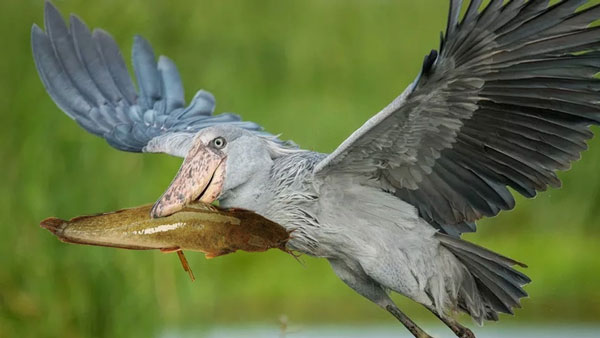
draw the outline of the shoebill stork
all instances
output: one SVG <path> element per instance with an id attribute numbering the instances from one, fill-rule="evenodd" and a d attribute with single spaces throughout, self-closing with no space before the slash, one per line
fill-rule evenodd
<path id="1" fill-rule="evenodd" d="M 526 265 L 461 239 L 461 233 L 476 231 L 475 222 L 516 206 L 509 187 L 528 198 L 560 183 L 555 171 L 568 169 L 572 161 L 578 160 L 592 134 L 590 126 L 600 123 L 600 81 L 594 77 L 600 71 L 600 27 L 590 27 L 600 16 L 600 5 L 579 9 L 587 0 L 566 0 L 550 5 L 548 0 L 492 0 L 484 6 L 481 0 L 471 0 L 461 17 L 462 0 L 451 0 L 447 26 L 438 50 L 427 54 L 416 79 L 402 94 L 358 129 L 331 154 L 309 151 L 264 132 L 260 126 L 231 114 L 214 115 L 215 99 L 207 91 L 199 91 L 186 107 L 180 77 L 173 62 L 162 55 L 157 62 L 149 43 L 139 36 L 134 41 L 132 58 L 138 90 L 133 85 L 117 45 L 108 33 L 98 29 L 92 32 L 74 15 L 68 28 L 55 7 L 47 1 L 45 9 L 45 32 L 34 24 L 32 31 L 33 56 L 42 82 L 55 103 L 84 129 L 107 140 L 110 145 L 123 151 L 164 153 L 185 158 L 177 176 L 152 209 L 152 217 L 170 215 L 192 200 L 217 201 L 223 206 L 250 209 L 282 225 L 292 233 L 289 249 L 328 260 L 337 276 L 355 291 L 395 316 L 417 337 L 428 335 L 406 316 L 388 296 L 393 290 L 425 306 L 461 337 L 474 336 L 470 330 L 460 325 L 452 315 L 464 311 L 480 324 L 486 320 L 498 320 L 498 313 L 512 313 L 527 294 L 522 287 L 531 280 L 513 267 Z"/>

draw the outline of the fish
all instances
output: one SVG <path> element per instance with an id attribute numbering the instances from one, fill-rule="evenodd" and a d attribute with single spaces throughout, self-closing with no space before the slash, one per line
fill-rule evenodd
<path id="1" fill-rule="evenodd" d="M 170 216 L 157 218 L 151 217 L 152 204 L 93 215 L 80 216 L 67 220 L 54 217 L 45 218 L 39 225 L 48 230 L 62 241 L 68 243 L 111 247 L 127 249 L 142 250 L 158 249 L 165 253 L 176 252 L 184 268 L 194 281 L 193 273 L 183 254 L 183 250 L 203 252 L 206 258 L 213 258 L 241 250 L 248 252 L 260 252 L 272 249 L 279 249 L 289 253 L 286 246 L 291 234 L 282 226 L 249 210 L 233 208 L 226 209 L 200 202 L 193 202 Z"/>

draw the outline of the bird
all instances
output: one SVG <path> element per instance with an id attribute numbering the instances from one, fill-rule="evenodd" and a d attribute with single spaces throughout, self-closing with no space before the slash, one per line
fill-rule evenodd
<path id="1" fill-rule="evenodd" d="M 517 268 L 527 265 L 460 238 L 463 233 L 476 231 L 476 221 L 516 207 L 513 192 L 531 198 L 551 187 L 560 187 L 557 171 L 570 169 L 571 163 L 579 159 L 593 133 L 590 128 L 600 123 L 600 81 L 594 77 L 600 71 L 600 27 L 592 26 L 600 17 L 600 5 L 585 6 L 589 0 L 510 0 L 472 1 L 449 0 L 448 20 L 438 48 L 427 53 L 414 81 L 394 100 L 369 119 L 330 154 L 307 150 L 231 113 L 215 114 L 215 98 L 201 89 L 186 106 L 180 75 L 173 61 L 162 55 L 157 61 L 151 45 L 139 35 L 134 38 L 132 55 L 137 91 L 115 41 L 104 29 L 91 30 L 76 16 L 71 14 L 69 27 L 53 4 L 46 2 L 44 16 L 45 31 L 34 24 L 30 33 L 34 60 L 43 85 L 58 107 L 87 131 L 101 137 L 116 149 L 132 152 L 163 153 L 184 158 L 180 170 L 152 208 L 151 217 L 169 216 L 193 201 L 218 202 L 221 206 L 248 209 L 284 226 L 290 233 L 288 249 L 328 260 L 335 274 L 349 287 L 398 319 L 416 337 L 431 337 L 396 305 L 389 295 L 396 292 L 426 307 L 459 337 L 475 337 L 471 330 L 457 321 L 456 313 L 465 312 L 478 324 L 499 319 L 499 313 L 512 314 L 527 293 L 523 288 L 532 280 Z"/>

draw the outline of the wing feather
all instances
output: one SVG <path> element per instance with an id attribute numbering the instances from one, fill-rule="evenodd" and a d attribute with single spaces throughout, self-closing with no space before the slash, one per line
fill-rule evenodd
<path id="1" fill-rule="evenodd" d="M 137 100 L 137 94 L 134 86 L 121 53 L 115 41 L 109 33 L 101 29 L 95 29 L 92 34 L 97 49 L 104 62 L 104 67 L 113 80 L 119 91 L 126 102 L 121 102 L 124 104 L 133 105 Z M 97 72 L 103 72 L 104 68 L 98 68 Z M 52 7 L 51 3 L 47 3 L 46 7 Z M 86 48 L 92 48 L 92 45 L 86 45 Z"/>
<path id="2" fill-rule="evenodd" d="M 184 91 L 179 73 L 173 61 L 167 57 L 161 56 L 158 62 L 158 70 L 160 73 L 162 86 L 161 91 L 164 93 L 166 102 L 166 110 L 169 111 L 184 107 L 185 104 Z"/>
<path id="3" fill-rule="evenodd" d="M 162 55 L 157 62 L 151 45 L 140 36 L 135 36 L 132 54 L 133 66 L 140 94 L 136 90 L 119 49 L 113 38 L 105 31 L 97 29 L 92 33 L 79 17 L 71 15 L 69 28 L 59 12 L 50 2 L 46 2 L 44 17 L 46 33 L 37 26 L 33 26 L 31 36 L 34 59 L 42 82 L 55 103 L 69 116 L 89 132 L 105 138 L 110 145 L 121 150 L 137 152 L 164 152 L 178 156 L 185 156 L 183 150 L 198 130 L 217 124 L 228 123 L 257 133 L 269 135 L 256 123 L 243 121 L 235 114 L 214 115 L 215 100 L 212 94 L 201 90 L 194 97 L 189 106 L 185 107 L 184 91 L 179 73 L 173 61 Z M 173 147 L 169 135 L 181 141 Z"/>
<path id="4" fill-rule="evenodd" d="M 119 102 L 125 99 L 124 95 L 120 91 L 106 67 L 102 57 L 95 45 L 92 34 L 86 25 L 75 15 L 70 16 L 72 38 L 75 50 L 79 59 L 85 68 L 90 78 L 94 83 L 96 88 L 100 91 L 100 97 L 105 99 L 109 102 Z M 116 117 L 122 122 L 128 120 L 122 115 Z"/>
<path id="5" fill-rule="evenodd" d="M 417 79 L 402 95 L 369 121 L 315 168 L 316 175 L 354 174 L 366 178 L 364 182 L 386 189 L 417 208 L 421 216 L 433 226 L 451 235 L 474 230 L 473 222 L 485 216 L 493 216 L 501 211 L 514 208 L 514 199 L 507 186 L 527 197 L 532 197 L 549 187 L 561 186 L 555 171 L 568 169 L 587 147 L 586 141 L 593 136 L 588 126 L 600 123 L 600 81 L 594 77 L 600 70 L 600 27 L 590 27 L 600 16 L 600 5 L 577 11 L 587 0 L 562 0 L 550 6 L 548 0 L 510 1 L 493 0 L 480 12 L 482 1 L 472 0 L 461 22 L 456 15 L 462 7 L 462 1 L 451 1 L 448 25 L 440 53 L 431 52 Z"/>

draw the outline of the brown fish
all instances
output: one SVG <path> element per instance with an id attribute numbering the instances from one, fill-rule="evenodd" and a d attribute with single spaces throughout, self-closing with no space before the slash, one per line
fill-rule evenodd
<path id="1" fill-rule="evenodd" d="M 42 221 L 40 225 L 53 233 L 63 242 L 131 249 L 159 249 L 164 252 L 178 252 L 185 270 L 193 277 L 181 250 L 190 250 L 204 252 L 207 259 L 241 250 L 249 252 L 261 252 L 275 247 L 287 252 L 285 246 L 290 235 L 282 226 L 251 211 L 239 209 L 221 209 L 205 203 L 194 203 L 169 216 L 160 218 L 150 218 L 152 205 L 148 205 L 90 216 L 80 216 L 67 221 L 51 217 Z"/>

